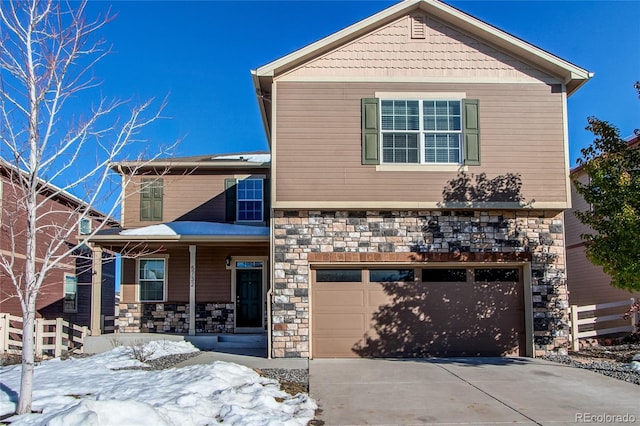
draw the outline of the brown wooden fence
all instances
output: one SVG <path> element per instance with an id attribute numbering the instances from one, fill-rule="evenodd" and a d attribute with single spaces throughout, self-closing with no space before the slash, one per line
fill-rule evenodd
<path id="1" fill-rule="evenodd" d="M 638 314 L 632 314 L 626 325 L 619 325 L 612 327 L 593 329 L 597 325 L 615 322 L 619 324 L 623 319 L 623 314 L 619 313 L 607 315 L 598 315 L 599 311 L 609 310 L 612 308 L 619 308 L 628 307 L 635 303 L 635 299 L 632 298 L 621 301 L 581 306 L 571 305 L 570 309 L 571 317 L 571 328 L 572 350 L 577 351 L 580 349 L 579 344 L 579 338 L 597 337 L 619 333 L 624 333 L 636 331 L 636 327 L 638 323 Z M 586 328 L 592 328 L 589 330 L 583 330 Z"/>
<path id="2" fill-rule="evenodd" d="M 72 324 L 60 318 L 50 320 L 39 318 L 35 319 L 35 345 L 36 355 L 43 356 L 51 356 L 58 357 L 67 352 L 82 352 L 84 338 L 90 334 L 88 327 Z M 22 318 L 5 313 L 0 313 L 0 353 L 7 353 L 20 354 L 22 350 Z"/>

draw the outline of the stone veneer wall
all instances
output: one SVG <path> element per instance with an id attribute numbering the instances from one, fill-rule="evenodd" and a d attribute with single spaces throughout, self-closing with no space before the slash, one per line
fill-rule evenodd
<path id="1" fill-rule="evenodd" d="M 134 304 L 120 303 L 120 315 L 117 322 L 118 328 L 120 332 L 188 333 L 189 325 L 189 303 L 140 303 Z M 196 308 L 196 333 L 232 333 L 234 329 L 234 308 L 232 303 L 197 303 Z"/>
<path id="2" fill-rule="evenodd" d="M 521 210 L 451 211 L 276 211 L 274 217 L 274 296 L 272 308 L 273 326 L 273 357 L 309 357 L 309 297 L 310 263 L 318 262 L 413 262 L 417 264 L 427 261 L 483 261 L 490 262 L 531 260 L 534 325 L 534 348 L 536 355 L 554 351 L 563 353 L 568 346 L 568 300 L 566 286 L 563 221 L 562 211 Z"/>

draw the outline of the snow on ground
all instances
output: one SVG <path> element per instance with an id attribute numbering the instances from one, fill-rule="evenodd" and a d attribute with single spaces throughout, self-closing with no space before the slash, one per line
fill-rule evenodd
<path id="1" fill-rule="evenodd" d="M 173 354 L 197 351 L 189 342 L 150 342 L 136 348 L 123 346 L 88 358 L 44 361 L 36 367 L 32 409 L 43 413 L 10 417 L 12 426 L 33 425 L 68 426 L 117 425 L 205 425 L 216 423 L 250 425 L 306 425 L 313 417 L 317 405 L 305 394 L 291 396 L 280 390 L 277 381 L 262 377 L 249 368 L 236 364 L 218 361 L 211 364 L 152 371 L 121 369 L 145 365 L 134 357 L 150 359 Z M 14 412 L 20 383 L 20 365 L 0 368 L 0 415 Z"/>

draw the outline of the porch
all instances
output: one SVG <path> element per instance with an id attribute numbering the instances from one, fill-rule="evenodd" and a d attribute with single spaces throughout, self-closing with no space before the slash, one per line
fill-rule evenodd
<path id="1" fill-rule="evenodd" d="M 121 333 L 183 334 L 193 336 L 204 334 L 265 333 L 268 321 L 267 314 L 269 231 L 266 227 L 213 223 L 172 222 L 172 223 L 122 231 L 117 234 L 96 235 L 91 240 L 94 250 L 108 249 L 121 253 L 121 273 L 119 315 L 115 327 Z M 100 334 L 99 325 L 91 328 L 93 336 Z M 95 310 L 99 306 L 96 300 L 92 306 Z"/>

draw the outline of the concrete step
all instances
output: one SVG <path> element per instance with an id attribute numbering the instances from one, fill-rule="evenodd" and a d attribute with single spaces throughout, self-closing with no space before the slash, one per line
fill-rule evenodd
<path id="1" fill-rule="evenodd" d="M 239 349 L 250 349 L 255 348 L 259 349 L 266 348 L 267 344 L 267 338 L 266 334 L 217 334 L 213 335 L 185 336 L 185 340 L 190 342 L 199 349 L 204 350 Z"/>
<path id="2" fill-rule="evenodd" d="M 257 344 L 262 345 L 262 344 L 266 345 L 267 341 L 267 337 L 266 334 L 222 334 L 218 336 L 218 342 L 236 343 Z"/>

